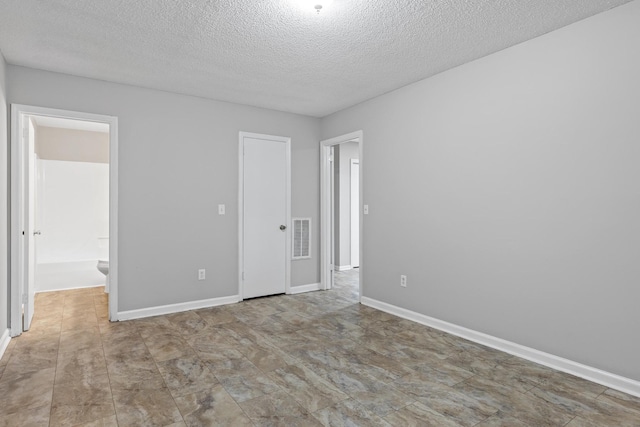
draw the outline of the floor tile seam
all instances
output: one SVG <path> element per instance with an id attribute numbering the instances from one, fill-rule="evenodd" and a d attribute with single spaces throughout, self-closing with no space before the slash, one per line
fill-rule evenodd
<path id="1" fill-rule="evenodd" d="M 575 416 L 570 420 L 567 423 L 563 424 L 563 427 L 566 427 L 567 426 L 577 418 L 580 416 L 577 415 Z"/>
<path id="2" fill-rule="evenodd" d="M 597 403 L 597 398 L 584 396 L 578 393 L 574 396 L 572 393 L 564 394 L 560 392 L 559 396 L 576 402 L 580 405 L 587 405 L 591 409 L 595 410 L 596 412 L 600 412 L 595 406 L 591 407 L 590 403 Z M 554 393 L 553 390 L 546 389 L 540 386 L 536 386 L 529 390 L 524 394 L 530 395 L 539 399 L 549 404 L 557 407 L 563 410 L 561 405 L 556 404 L 549 401 L 532 393 L 534 389 L 538 389 L 540 391 L 544 393 Z M 581 410 L 575 415 L 577 416 L 584 415 Z M 573 412 L 568 414 L 573 415 Z"/>
<path id="3" fill-rule="evenodd" d="M 182 422 L 186 423 L 184 416 L 180 410 L 180 408 L 167 383 L 164 376 L 161 371 L 158 365 L 158 362 L 155 357 L 154 358 L 152 354 L 152 359 L 155 365 L 157 371 L 161 378 L 164 385 L 164 389 L 166 389 L 180 415 Z M 143 342 L 149 353 L 151 353 L 146 343 L 143 338 Z M 171 360 L 173 359 L 168 359 Z"/>
<path id="4" fill-rule="evenodd" d="M 258 426 L 257 422 L 251 417 L 249 415 L 244 409 L 241 404 L 242 402 L 238 401 L 227 389 L 220 380 L 219 384 L 234 402 L 242 412 L 250 421 L 254 426 Z M 291 395 L 278 384 L 274 383 L 279 389 L 278 391 L 281 391 L 288 395 L 297 405 L 298 403 Z M 275 391 L 271 393 L 266 393 L 256 397 L 256 398 L 264 396 L 275 393 L 277 392 Z M 253 398 L 246 401 L 256 399 Z"/>
<path id="5" fill-rule="evenodd" d="M 519 391 L 510 385 L 500 380 L 497 380 L 487 376 L 482 373 L 474 373 L 474 376 L 466 379 L 472 379 L 470 378 L 477 377 L 494 382 L 504 387 L 510 388 L 511 389 L 515 391 Z M 526 389 L 525 393 L 523 394 L 529 394 L 530 391 L 537 387 L 537 386 L 538 385 L 529 383 L 530 387 Z M 516 378 L 521 381 L 527 380 L 519 377 Z"/>
<path id="6" fill-rule="evenodd" d="M 118 412 L 116 408 L 116 404 L 114 396 L 110 373 L 108 367 L 107 356 L 104 348 L 105 346 L 102 333 L 100 333 L 100 340 L 102 349 L 102 353 L 105 361 L 105 369 L 107 373 L 108 382 L 109 386 L 109 390 L 114 410 L 114 415 L 116 419 L 116 423 L 119 424 L 118 419 Z"/>
<path id="7" fill-rule="evenodd" d="M 609 388 L 605 388 L 602 392 L 597 395 L 597 396 L 593 399 L 597 401 L 600 400 L 600 397 L 605 394 L 608 390 L 613 390 Z"/>
<path id="8" fill-rule="evenodd" d="M 494 417 L 500 412 L 498 409 L 497 411 L 478 422 L 473 425 L 473 427 L 478 426 L 481 424 Z M 488 405 L 486 406 L 490 406 L 490 407 L 492 406 Z"/>
<path id="9" fill-rule="evenodd" d="M 573 412 L 563 408 L 563 406 L 549 401 L 532 393 L 532 389 L 537 389 L 544 392 L 544 390 L 537 386 L 535 386 L 530 390 L 524 393 L 517 390 L 512 389 L 513 392 L 521 394 L 531 399 L 535 399 L 544 404 L 551 406 L 553 409 L 573 418 L 577 417 L 583 414 L 579 413 L 573 413 Z M 524 422 L 526 421 L 519 418 L 513 411 L 511 407 L 510 410 L 502 411 L 519 420 Z"/>
<path id="10" fill-rule="evenodd" d="M 62 336 L 62 332 L 58 336 L 58 345 L 56 355 L 56 361 L 54 371 L 53 380 L 51 386 L 51 392 L 50 407 L 48 425 L 51 426 L 51 422 L 53 414 L 53 403 L 55 388 L 55 381 L 57 374 L 58 363 L 60 359 L 60 344 Z M 62 328 L 62 319 L 60 319 L 60 325 Z"/>

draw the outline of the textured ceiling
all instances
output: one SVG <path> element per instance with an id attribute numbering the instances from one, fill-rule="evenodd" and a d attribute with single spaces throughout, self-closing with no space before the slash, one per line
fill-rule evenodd
<path id="1" fill-rule="evenodd" d="M 0 0 L 0 48 L 8 63 L 81 76 L 320 117 L 513 45 L 630 1 L 628 0 L 335 0 L 318 14 L 310 0 Z"/>

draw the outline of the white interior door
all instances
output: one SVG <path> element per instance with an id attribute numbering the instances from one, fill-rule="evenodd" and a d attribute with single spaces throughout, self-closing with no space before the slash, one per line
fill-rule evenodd
<path id="1" fill-rule="evenodd" d="M 25 261 L 24 266 L 25 276 L 23 294 L 24 313 L 23 326 L 24 331 L 29 331 L 34 312 L 35 292 L 35 277 L 36 259 L 35 252 L 36 248 L 35 241 L 36 234 L 40 232 L 36 229 L 35 219 L 36 205 L 36 167 L 35 144 L 35 130 L 32 121 L 28 116 L 24 116 L 25 124 L 24 128 L 26 133 L 25 138 L 25 156 L 24 154 L 25 166 L 24 170 L 26 186 L 24 186 L 25 192 L 24 198 L 25 202 L 24 214 L 25 222 L 24 232 L 25 240 Z"/>
<path id="2" fill-rule="evenodd" d="M 241 267 L 242 299 L 283 293 L 287 291 L 290 236 L 289 229 L 289 138 L 272 139 L 273 137 L 245 134 L 241 134 L 241 147 L 243 151 L 242 168 L 242 221 L 242 254 Z"/>
<path id="3" fill-rule="evenodd" d="M 350 178 L 350 228 L 351 232 L 350 245 L 350 249 L 351 266 L 355 268 L 359 266 L 359 260 L 360 256 L 359 251 L 359 175 L 359 159 L 351 159 Z"/>

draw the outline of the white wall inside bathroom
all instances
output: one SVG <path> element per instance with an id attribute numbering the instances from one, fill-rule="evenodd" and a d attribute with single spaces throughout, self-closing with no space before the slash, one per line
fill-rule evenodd
<path id="1" fill-rule="evenodd" d="M 37 252 L 36 287 L 37 292 L 105 285 L 105 277 L 96 269 L 97 259 L 105 259 L 105 248 L 100 248 L 98 238 L 108 236 L 109 188 L 109 164 L 105 163 L 43 159 L 38 160 L 36 223 L 42 233 L 38 238 L 36 248 Z M 45 145 L 50 141 L 43 137 L 48 133 L 39 128 L 37 135 L 39 146 Z M 49 157 L 55 157 L 41 149 L 39 154 Z M 89 144 L 91 135 L 87 136 Z M 93 132 L 82 132 L 88 134 Z"/>

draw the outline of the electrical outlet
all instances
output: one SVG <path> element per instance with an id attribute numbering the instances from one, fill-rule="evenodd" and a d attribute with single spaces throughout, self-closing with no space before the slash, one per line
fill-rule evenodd
<path id="1" fill-rule="evenodd" d="M 400 286 L 403 287 L 407 287 L 407 276 L 405 275 L 401 275 L 400 278 Z"/>
<path id="2" fill-rule="evenodd" d="M 198 272 L 198 280 L 205 280 L 206 274 L 206 270 L 204 269 L 199 269 Z"/>

